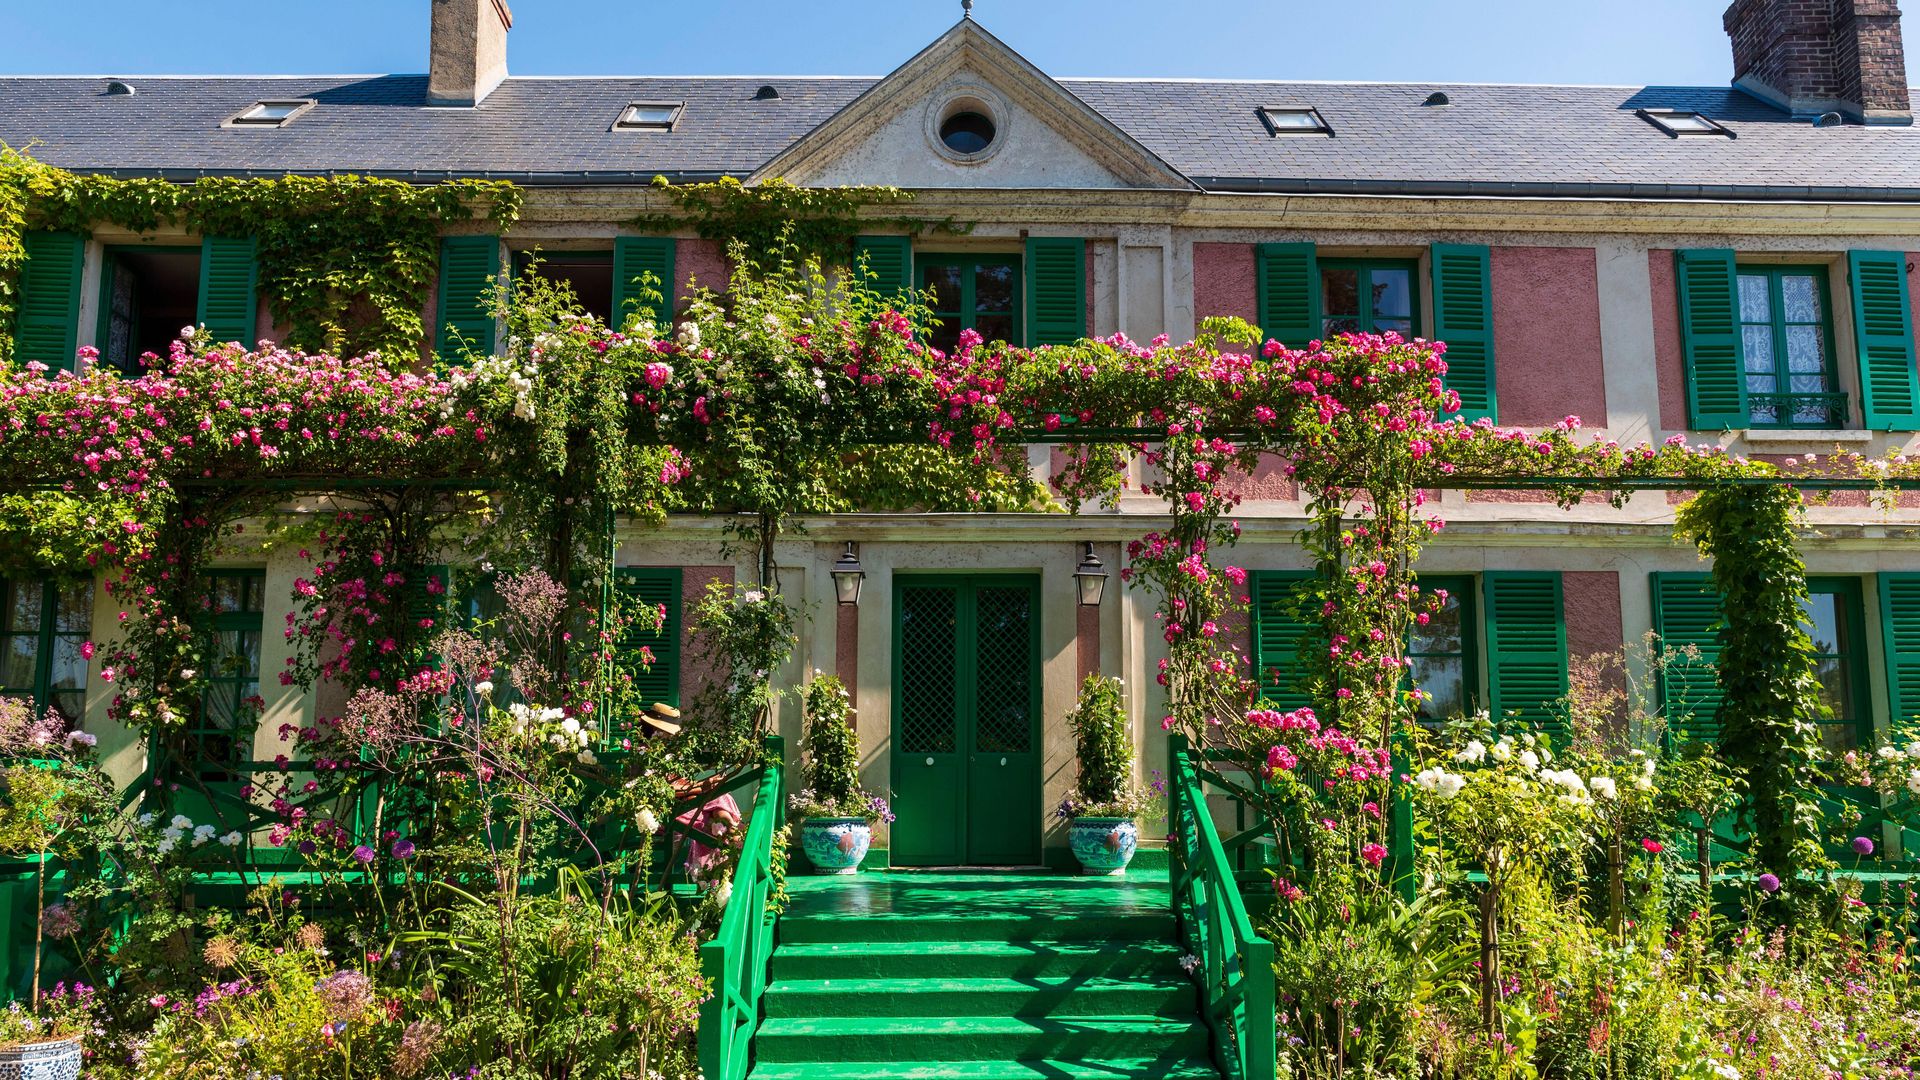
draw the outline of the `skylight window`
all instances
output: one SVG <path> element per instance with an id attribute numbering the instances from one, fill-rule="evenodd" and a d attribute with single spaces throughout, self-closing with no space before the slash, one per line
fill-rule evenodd
<path id="1" fill-rule="evenodd" d="M 613 124 L 613 130 L 672 131 L 683 109 L 683 103 L 651 103 L 641 102 L 628 104 Z"/>
<path id="2" fill-rule="evenodd" d="M 1733 132 L 1701 113 L 1689 110 L 1651 109 L 1639 109 L 1638 115 L 1672 137 L 1706 135 L 1734 137 Z"/>
<path id="3" fill-rule="evenodd" d="M 1331 127 L 1317 109 L 1309 106 L 1267 106 L 1260 110 L 1262 118 L 1272 136 L 1296 134 L 1333 134 Z"/>
<path id="4" fill-rule="evenodd" d="M 285 99 L 281 100 L 266 100 L 255 103 L 234 116 L 227 121 L 227 126 L 277 127 L 285 125 L 313 107 L 317 103 L 312 99 Z"/>

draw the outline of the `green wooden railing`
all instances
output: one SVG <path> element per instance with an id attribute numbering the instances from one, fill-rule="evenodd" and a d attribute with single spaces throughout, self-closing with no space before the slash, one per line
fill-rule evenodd
<path id="1" fill-rule="evenodd" d="M 777 736 L 767 738 L 767 764 L 763 768 L 729 895 L 716 936 L 699 947 L 702 971 L 709 984 L 709 998 L 702 1004 L 698 1036 L 701 1071 L 706 1080 L 742 1080 L 749 1070 L 751 1042 L 759 1024 L 761 999 L 767 985 L 776 919 L 767 902 L 774 885 L 772 858 L 773 839 L 784 817 L 784 740 Z"/>
<path id="2" fill-rule="evenodd" d="M 1193 972 L 1201 982 L 1203 1016 L 1213 1034 L 1215 1062 L 1229 1080 L 1271 1080 L 1276 1074 L 1273 945 L 1255 934 L 1231 863 L 1210 815 L 1201 781 L 1202 770 L 1195 764 L 1184 736 L 1170 737 L 1172 766 L 1169 803 L 1172 903 L 1185 949 L 1198 960 Z"/>

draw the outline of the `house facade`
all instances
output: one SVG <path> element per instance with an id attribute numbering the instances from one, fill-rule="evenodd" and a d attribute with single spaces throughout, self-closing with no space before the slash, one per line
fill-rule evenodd
<path id="1" fill-rule="evenodd" d="M 0 78 L 0 140 L 70 170 L 179 178 L 350 172 L 418 180 L 503 177 L 527 189 L 523 216 L 502 236 L 475 225 L 446 239 L 428 335 L 439 346 L 496 332 L 477 299 L 496 273 L 527 269 L 568 281 L 591 311 L 613 317 L 643 270 L 673 283 L 674 301 L 726 281 L 726 254 L 689 227 L 664 236 L 630 224 L 674 207 L 650 182 L 784 178 L 801 186 L 897 185 L 915 196 L 884 214 L 969 225 L 963 232 L 877 227 L 856 246 L 883 285 L 931 289 L 944 343 L 964 329 L 1026 345 L 1104 336 L 1191 338 L 1206 316 L 1237 315 L 1292 346 L 1344 331 L 1394 331 L 1448 342 L 1449 379 L 1469 416 L 1532 429 L 1568 422 L 1622 443 L 1679 438 L 1753 456 L 1920 453 L 1920 386 L 1912 298 L 1920 283 L 1920 157 L 1892 0 L 1738 0 L 1726 12 L 1734 79 L 1724 87 L 1615 87 L 1051 78 L 969 17 L 885 77 L 508 77 L 509 12 L 503 0 L 434 0 L 428 76 Z M 1027 865 L 1065 860 L 1065 836 L 1048 811 L 1074 783 L 1073 745 L 1061 719 L 1088 673 L 1124 677 L 1147 772 L 1164 767 L 1153 602 L 1112 578 L 1098 604 L 1083 604 L 1074 577 L 1089 551 L 1111 571 L 1161 511 L 1134 483 L 1116 507 L 1066 514 L 844 514 L 812 520 L 777 549 L 783 590 L 808 610 L 788 685 L 817 670 L 841 674 L 854 695 L 867 787 L 892 793 L 900 821 L 884 844 L 894 865 Z M 1562 509 L 1538 491 L 1442 491 L 1427 507 L 1448 523 L 1419 564 L 1423 582 L 1449 590 L 1448 610 L 1410 644 L 1433 713 L 1488 709 L 1548 723 L 1573 659 L 1660 637 L 1712 649 L 1716 602 L 1695 552 L 1671 538 L 1676 496 L 1654 491 Z M 276 338 L 246 238 L 115 231 L 29 236 L 17 357 L 69 368 L 84 345 L 122 366 L 198 321 L 227 341 Z M 1808 511 L 1812 625 L 1838 747 L 1861 745 L 1920 712 L 1920 501 L 1882 506 L 1848 493 Z M 109 633 L 118 609 L 98 588 L 0 584 L 0 692 L 28 694 L 85 720 L 129 779 L 143 768 L 137 741 L 105 719 L 109 689 L 79 643 Z M 244 659 L 224 693 L 267 701 L 257 728 L 221 735 L 259 761 L 283 752 L 279 730 L 339 712 L 338 694 L 301 694 L 257 677 L 283 668 L 297 562 L 290 551 L 223 565 L 212 597 L 221 647 Z M 1301 633 L 1280 601 L 1306 569 L 1303 504 L 1279 461 L 1244 476 L 1239 562 L 1251 570 L 1252 617 L 1233 631 L 1276 700 Z M 710 581 L 752 577 L 751 562 L 721 556 L 721 520 L 674 516 L 661 528 L 620 527 L 618 562 L 629 585 L 670 608 L 653 687 L 670 704 L 689 699 L 704 679 L 681 615 Z M 1671 677 L 1655 690 L 1671 712 L 1712 733 L 1711 683 Z M 857 605 L 837 603 L 831 569 L 852 542 L 866 575 Z M 1051 476 L 1056 450 L 1032 446 L 1030 467 Z M 778 723 L 797 738 L 800 718 L 789 703 Z M 208 725 L 242 710 L 209 704 Z"/>

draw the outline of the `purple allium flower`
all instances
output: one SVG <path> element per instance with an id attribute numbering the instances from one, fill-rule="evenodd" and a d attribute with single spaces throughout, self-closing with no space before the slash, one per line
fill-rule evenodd
<path id="1" fill-rule="evenodd" d="M 70 906 L 64 903 L 57 903 L 44 909 L 41 916 L 41 931 L 47 938 L 62 939 L 71 937 L 80 930 L 80 920 Z"/>
<path id="2" fill-rule="evenodd" d="M 363 1016 L 372 1005 L 374 1000 L 372 982 L 366 975 L 354 970 L 341 970 L 315 983 L 315 992 L 330 1017 L 341 1022 Z"/>
<path id="3" fill-rule="evenodd" d="M 1857 854 L 1863 856 L 1872 854 L 1875 849 L 1875 845 L 1871 839 L 1865 836 L 1854 837 L 1851 843 L 1852 850 Z"/>
<path id="4" fill-rule="evenodd" d="M 1762 873 L 1757 879 L 1757 883 L 1763 891 L 1769 894 L 1777 893 L 1781 887 L 1781 881 L 1777 876 L 1771 873 Z"/>
<path id="5" fill-rule="evenodd" d="M 391 850 L 393 857 L 400 859 L 406 859 L 411 857 L 416 853 L 416 848 L 413 842 L 404 838 L 399 838 L 393 844 Z"/>
<path id="6" fill-rule="evenodd" d="M 315 853 L 316 847 L 314 841 L 310 840 L 302 840 L 297 847 L 298 852 L 303 856 L 310 856 Z"/>
<path id="7" fill-rule="evenodd" d="M 355 847 L 351 853 L 355 860 L 363 864 L 369 864 L 374 861 L 376 854 L 372 848 L 363 844 Z"/>

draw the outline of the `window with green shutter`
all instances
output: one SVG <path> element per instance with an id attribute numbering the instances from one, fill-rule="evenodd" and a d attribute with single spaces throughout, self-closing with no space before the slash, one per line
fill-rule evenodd
<path id="1" fill-rule="evenodd" d="M 1749 423 L 1746 382 L 1736 304 L 1737 287 L 1733 252 L 1729 249 L 1689 249 L 1676 252 L 1675 274 L 1679 293 L 1678 306 L 1686 376 L 1689 426 L 1699 430 L 1719 430 L 1744 427 Z"/>
<path id="2" fill-rule="evenodd" d="M 1314 642 L 1320 623 L 1304 607 L 1301 587 L 1315 577 L 1311 571 L 1268 571 L 1254 571 L 1249 577 L 1251 647 L 1260 697 L 1272 707 L 1289 711 L 1313 704 L 1305 686 L 1310 663 L 1306 650 L 1319 647 Z"/>
<path id="3" fill-rule="evenodd" d="M 1419 575 L 1421 593 L 1441 601 L 1424 624 L 1416 622 L 1409 634 L 1407 654 L 1410 687 L 1422 693 L 1416 714 L 1422 721 L 1439 721 L 1475 712 L 1480 705 L 1478 649 L 1479 622 L 1473 578 L 1465 576 Z"/>
<path id="4" fill-rule="evenodd" d="M 1668 729 L 1697 739 L 1712 740 L 1718 737 L 1718 713 L 1722 700 L 1716 670 L 1720 649 L 1721 606 L 1708 574 L 1696 572 L 1662 572 L 1651 575 L 1654 629 L 1662 652 L 1657 691 Z"/>
<path id="5" fill-rule="evenodd" d="M 1738 313 L 1750 426 L 1835 428 L 1846 425 L 1848 412 L 1845 394 L 1840 392 L 1832 353 L 1827 271 L 1819 266 L 1737 266 Z"/>
<path id="6" fill-rule="evenodd" d="M 1430 254 L 1434 293 L 1434 338 L 1447 344 L 1445 385 L 1459 396 L 1461 419 L 1498 419 L 1495 367 L 1489 246 L 1474 244 L 1434 244 Z M 1419 311 L 1416 296 L 1412 311 Z"/>
<path id="7" fill-rule="evenodd" d="M 1881 573 L 1878 581 L 1880 618 L 1888 697 L 1892 724 L 1897 727 L 1911 725 L 1920 720 L 1920 573 Z"/>
<path id="8" fill-rule="evenodd" d="M 905 236 L 864 236 L 856 238 L 853 267 L 857 274 L 863 266 L 867 286 L 884 296 L 899 296 L 908 290 L 912 283 L 913 260 L 910 237 Z"/>
<path id="9" fill-rule="evenodd" d="M 84 719 L 88 663 L 84 650 L 91 628 L 92 590 L 87 583 L 61 587 L 44 581 L 0 578 L 0 696 L 20 698 L 31 702 L 37 711 L 52 707 L 70 726 Z"/>
<path id="10" fill-rule="evenodd" d="M 202 241 L 195 323 L 205 327 L 217 343 L 237 342 L 249 350 L 256 345 L 257 281 L 256 242 L 254 238 L 208 237 Z"/>
<path id="11" fill-rule="evenodd" d="M 510 252 L 510 265 L 516 283 L 529 273 L 556 286 L 564 286 L 582 310 L 604 323 L 617 328 L 615 290 L 616 273 L 614 251 L 523 249 Z"/>
<path id="12" fill-rule="evenodd" d="M 927 344 L 950 353 L 956 351 L 961 330 L 973 329 L 986 341 L 1018 342 L 1021 322 L 1021 257 L 1013 255 L 979 255 L 921 254 L 915 257 L 919 289 L 931 291 L 932 314 L 940 324 L 927 333 Z"/>
<path id="13" fill-rule="evenodd" d="M 25 260 L 19 270 L 13 361 L 19 364 L 38 362 L 53 370 L 74 370 L 85 238 L 73 232 L 26 232 L 21 239 Z"/>
<path id="14" fill-rule="evenodd" d="M 1920 378 L 1916 378 L 1914 333 L 1905 252 L 1859 250 L 1848 253 L 1853 305 L 1853 319 L 1859 359 L 1865 422 L 1868 429 L 1905 431 L 1920 430 Z"/>
<path id="15" fill-rule="evenodd" d="M 495 322 L 491 307 L 496 279 L 499 272 L 500 245 L 497 236 L 448 236 L 442 239 L 436 326 L 435 353 L 443 359 L 453 359 L 466 350 L 488 355 L 495 345 Z"/>
<path id="16" fill-rule="evenodd" d="M 620 237 L 615 240 L 613 270 L 614 289 L 613 324 L 623 326 L 629 315 L 640 313 L 664 324 L 672 322 L 674 311 L 677 242 L 671 237 Z M 725 283 L 707 283 L 716 287 Z"/>
<path id="17" fill-rule="evenodd" d="M 144 373 L 148 354 L 163 362 L 183 327 L 200 322 L 200 302 L 204 245 L 196 246 L 113 245 L 104 249 L 99 282 L 99 297 L 95 339 L 101 363 L 132 377 Z"/>
<path id="18" fill-rule="evenodd" d="M 1548 734 L 1556 746 L 1564 743 L 1567 734 L 1559 703 L 1568 690 L 1568 664 L 1561 575 L 1557 572 L 1502 571 L 1485 573 L 1482 580 L 1488 654 L 1489 710 L 1496 719 L 1518 718 L 1528 729 Z"/>
<path id="19" fill-rule="evenodd" d="M 1406 339 L 1415 335 L 1419 311 L 1417 263 L 1411 260 L 1318 259 L 1321 307 L 1318 332 L 1314 336 L 1325 340 L 1341 333 L 1398 333 Z"/>
<path id="20" fill-rule="evenodd" d="M 201 781 L 234 781 L 238 769 L 253 758 L 255 728 L 265 704 L 260 695 L 260 669 L 264 614 L 265 573 L 261 570 L 218 570 L 207 573 L 208 605 L 203 615 L 201 656 L 205 669 L 199 673 L 206 686 L 200 708 L 185 731 Z"/>
<path id="21" fill-rule="evenodd" d="M 1030 346 L 1071 344 L 1086 337 L 1086 242 L 1083 238 L 1033 237 L 1026 244 L 1027 320 L 1026 344 Z"/>
<path id="22" fill-rule="evenodd" d="M 623 567 L 616 572 L 616 587 L 623 605 L 642 605 L 665 608 L 665 621 L 657 632 L 631 625 L 620 641 L 621 667 L 630 671 L 638 701 L 644 704 L 663 703 L 676 707 L 680 706 L 682 604 L 683 572 L 681 568 Z M 651 652 L 654 661 L 642 671 L 636 657 L 643 646 Z"/>
<path id="23" fill-rule="evenodd" d="M 1311 341 L 1320 339 L 1324 332 L 1321 320 L 1321 280 L 1315 245 L 1311 242 L 1259 244 L 1255 250 L 1257 319 L 1264 338 L 1278 341 L 1291 348 L 1303 348 Z"/>
<path id="24" fill-rule="evenodd" d="M 1821 686 L 1821 699 L 1830 714 L 1819 720 L 1824 744 L 1837 755 L 1872 743 L 1873 721 L 1867 685 L 1863 591 L 1859 577 L 1809 577 L 1807 598 L 1802 604 L 1802 626 L 1811 639 L 1817 678 Z"/>

